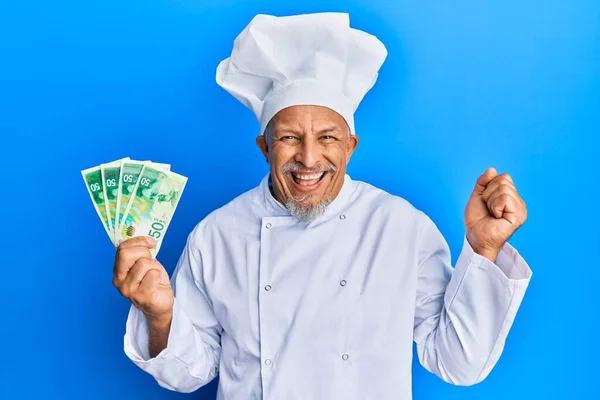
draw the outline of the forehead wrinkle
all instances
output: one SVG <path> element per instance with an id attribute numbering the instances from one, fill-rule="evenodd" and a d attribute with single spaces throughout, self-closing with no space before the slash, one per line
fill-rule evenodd
<path id="1" fill-rule="evenodd" d="M 276 133 L 290 133 L 301 134 L 305 132 L 305 130 L 299 129 L 295 129 L 284 125 L 284 126 L 279 128 L 277 127 L 274 129 Z M 336 126 L 331 126 L 323 128 L 315 132 L 312 126 L 309 132 L 309 133 L 320 134 L 336 132 L 340 133 L 342 131 Z"/>
<path id="2" fill-rule="evenodd" d="M 290 128 L 275 128 L 275 132 L 278 133 L 293 133 L 298 134 L 303 133 L 299 130 L 298 130 Z"/>
<path id="3" fill-rule="evenodd" d="M 319 132 L 315 132 L 319 134 L 327 133 L 331 133 L 335 131 L 338 132 L 340 132 L 340 129 L 336 126 L 331 126 L 318 131 Z"/>

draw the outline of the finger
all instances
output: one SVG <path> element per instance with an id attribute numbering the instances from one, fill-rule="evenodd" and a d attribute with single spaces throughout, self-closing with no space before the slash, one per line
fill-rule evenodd
<path id="1" fill-rule="evenodd" d="M 482 195 L 483 200 L 488 204 L 494 192 L 501 188 L 508 186 L 510 189 L 509 193 L 519 201 L 523 207 L 526 207 L 526 204 L 522 197 L 519 194 L 514 184 L 510 178 L 507 174 L 502 174 L 506 176 L 501 179 L 499 175 L 496 180 L 492 181 Z"/>
<path id="2" fill-rule="evenodd" d="M 495 177 L 487 184 L 488 188 L 491 184 L 504 183 L 511 185 L 516 187 L 512 178 L 509 174 L 505 173 L 501 174 L 500 174 Z"/>
<path id="3" fill-rule="evenodd" d="M 507 185 L 501 185 L 492 193 L 486 202 L 487 206 L 491 211 L 491 206 L 497 198 L 501 197 L 502 195 L 506 194 L 514 198 L 517 200 L 518 195 L 515 190 L 511 187 Z"/>
<path id="4" fill-rule="evenodd" d="M 149 248 L 152 248 L 156 246 L 156 241 L 154 238 L 147 236 L 136 236 L 138 237 L 131 238 L 123 242 L 119 245 L 118 249 L 124 249 L 132 247 L 137 247 L 141 246 Z"/>
<path id="5" fill-rule="evenodd" d="M 491 213 L 497 218 L 503 218 L 507 220 L 513 224 L 518 224 L 520 219 L 518 211 L 519 209 L 519 204 L 517 200 L 513 197 L 506 193 L 496 198 L 489 208 Z"/>
<path id="6" fill-rule="evenodd" d="M 481 195 L 484 191 L 491 180 L 497 176 L 497 172 L 495 168 L 488 168 L 482 175 L 478 177 L 473 192 L 474 195 Z"/>
<path id="7" fill-rule="evenodd" d="M 499 177 L 503 177 L 501 178 L 505 179 L 514 185 L 514 182 L 511 176 L 507 173 L 502 173 L 504 174 L 500 174 Z"/>
<path id="8" fill-rule="evenodd" d="M 148 272 L 151 270 L 157 270 L 162 273 L 162 266 L 156 260 L 149 258 L 142 258 L 137 260 L 132 268 L 123 282 L 122 289 L 130 295 L 136 292 L 140 283 Z"/>
<path id="9" fill-rule="evenodd" d="M 160 281 L 161 276 L 162 272 L 155 269 L 150 269 L 144 276 L 139 284 L 137 289 L 139 298 L 150 299 L 155 292 L 159 289 Z"/>
<path id="10" fill-rule="evenodd" d="M 133 265 L 140 259 L 145 258 L 152 258 L 152 255 L 148 247 L 138 246 L 140 247 L 132 247 L 117 250 L 113 272 L 113 277 L 115 280 L 115 286 L 119 286 L 125 279 Z"/>
<path id="11" fill-rule="evenodd" d="M 487 202 L 493 194 L 499 190 L 503 190 L 507 188 L 516 193 L 516 189 L 513 184 L 508 181 L 499 179 L 497 180 L 493 180 L 488 186 L 485 190 L 482 195 L 483 200 Z"/>

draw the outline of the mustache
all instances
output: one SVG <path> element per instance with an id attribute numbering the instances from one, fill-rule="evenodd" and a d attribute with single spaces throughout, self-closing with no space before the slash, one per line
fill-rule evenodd
<path id="1" fill-rule="evenodd" d="M 279 171 L 283 174 L 294 172 L 295 173 L 308 173 L 306 174 L 315 173 L 320 173 L 325 172 L 336 173 L 337 169 L 334 164 L 325 165 L 318 163 L 312 168 L 308 168 L 303 164 L 299 162 L 289 162 L 282 167 Z"/>

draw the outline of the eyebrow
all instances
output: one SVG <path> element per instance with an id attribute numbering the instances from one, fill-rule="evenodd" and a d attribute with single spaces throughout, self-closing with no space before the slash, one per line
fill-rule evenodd
<path id="1" fill-rule="evenodd" d="M 315 133 L 318 134 L 322 134 L 336 132 L 340 132 L 339 128 L 333 126 L 321 130 Z M 276 134 L 283 133 L 290 133 L 301 134 L 301 132 L 297 130 L 289 128 L 282 128 L 280 129 L 276 129 Z"/>

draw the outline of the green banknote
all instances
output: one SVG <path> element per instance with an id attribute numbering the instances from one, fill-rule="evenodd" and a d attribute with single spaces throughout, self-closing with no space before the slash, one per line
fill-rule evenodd
<path id="1" fill-rule="evenodd" d="M 154 163 L 150 161 L 142 161 L 130 160 L 128 161 L 123 161 L 120 171 L 120 175 L 116 209 L 116 227 L 115 232 L 119 231 L 129 203 L 134 192 L 140 174 L 145 165 L 149 165 L 158 169 L 170 170 L 170 164 Z"/>
<path id="2" fill-rule="evenodd" d="M 117 199 L 119 191 L 119 182 L 121 166 L 122 163 L 129 160 L 129 157 L 124 159 L 119 160 L 106 164 L 101 164 L 102 180 L 104 185 L 105 205 L 111 228 L 113 243 L 117 242 L 113 239 L 116 237 L 114 233 L 116 228 L 116 219 Z"/>
<path id="3" fill-rule="evenodd" d="M 142 169 L 137 180 L 136 186 L 126 209 L 118 231 L 115 236 L 117 245 L 123 241 L 136 236 L 150 236 L 156 239 L 157 245 L 153 252 L 154 256 L 158 253 L 165 233 L 172 218 L 187 181 L 187 177 L 147 164 Z"/>
<path id="4" fill-rule="evenodd" d="M 128 205 L 135 190 L 139 176 L 146 162 L 130 160 L 122 163 L 120 171 L 119 187 L 118 190 L 116 212 L 116 227 L 115 232 L 119 232 L 121 223 L 125 214 Z"/>
<path id="5" fill-rule="evenodd" d="M 100 165 L 81 171 L 84 180 L 86 184 L 87 189 L 97 213 L 103 223 L 104 228 L 109 236 L 112 237 L 110 223 L 106 211 L 102 177 Z"/>

